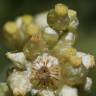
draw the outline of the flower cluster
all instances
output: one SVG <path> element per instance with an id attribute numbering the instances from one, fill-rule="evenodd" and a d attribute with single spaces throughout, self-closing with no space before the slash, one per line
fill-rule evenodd
<path id="1" fill-rule="evenodd" d="M 6 43 L 6 45 L 12 49 L 17 50 L 22 50 L 22 49 L 24 45 L 28 39 L 29 38 L 34 35 L 40 31 L 38 26 L 34 23 L 33 17 L 30 15 L 26 15 L 22 16 L 15 19 L 17 20 L 12 21 L 8 21 L 7 23 L 5 23 L 3 30 L 4 28 L 4 32 L 3 32 Z"/>
<path id="2" fill-rule="evenodd" d="M 86 90 L 86 91 L 90 90 L 92 84 L 92 80 L 89 76 L 87 78 L 89 69 L 95 66 L 95 61 L 94 56 L 79 51 L 74 48 L 73 47 L 77 37 L 78 27 L 79 22 L 78 20 L 76 11 L 69 9 L 66 5 L 62 4 L 56 4 L 54 8 L 45 13 L 38 15 L 34 17 L 34 21 L 31 16 L 25 16 L 17 18 L 15 22 L 9 22 L 5 24 L 4 28 L 5 36 L 8 41 L 12 46 L 17 47 L 18 47 L 18 44 L 23 47 L 22 52 L 13 53 L 11 52 L 6 53 L 6 56 L 11 60 L 14 65 L 9 71 L 8 73 L 7 80 L 8 86 L 14 96 L 24 96 L 29 92 L 31 92 L 32 96 L 34 95 L 39 96 L 78 96 L 78 87 L 75 86 L 82 86 L 82 90 Z"/>

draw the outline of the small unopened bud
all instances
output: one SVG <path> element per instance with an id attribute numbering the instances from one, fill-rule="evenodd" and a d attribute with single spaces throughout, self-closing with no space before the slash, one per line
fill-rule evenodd
<path id="1" fill-rule="evenodd" d="M 72 66 L 79 67 L 82 63 L 82 59 L 76 56 L 71 56 L 70 58 L 70 62 L 74 65 Z"/>
<path id="2" fill-rule="evenodd" d="M 52 9 L 48 12 L 47 19 L 48 25 L 55 30 L 59 31 L 63 31 L 67 29 L 69 22 L 68 11 L 68 7 L 62 4 L 56 4 L 54 9 Z"/>
<path id="3" fill-rule="evenodd" d="M 57 15 L 63 16 L 67 14 L 68 12 L 68 7 L 66 5 L 62 4 L 56 4 L 55 7 L 55 11 Z"/>
<path id="4" fill-rule="evenodd" d="M 16 33 L 18 29 L 15 22 L 9 21 L 11 22 L 7 22 L 4 27 L 5 32 L 9 33 L 7 34 L 12 34 Z"/>
<path id="5" fill-rule="evenodd" d="M 26 32 L 31 36 L 35 35 L 39 35 L 40 33 L 39 34 L 40 30 L 38 26 L 34 24 L 30 24 L 27 28 L 27 31 Z"/>
<path id="6" fill-rule="evenodd" d="M 65 57 L 70 58 L 72 56 L 76 55 L 77 50 L 74 48 L 68 48 L 65 53 Z"/>
<path id="7" fill-rule="evenodd" d="M 24 23 L 24 24 L 28 25 L 31 24 L 33 19 L 31 15 L 24 15 L 23 17 L 22 15 L 22 19 Z"/>

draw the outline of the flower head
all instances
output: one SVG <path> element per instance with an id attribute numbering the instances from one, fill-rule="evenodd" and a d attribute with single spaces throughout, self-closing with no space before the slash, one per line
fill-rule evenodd
<path id="1" fill-rule="evenodd" d="M 50 90 L 50 88 L 52 89 L 56 88 L 55 89 L 60 85 L 58 85 L 59 83 L 61 73 L 60 75 L 60 73 L 61 69 L 60 71 L 60 66 L 59 62 L 57 58 L 52 56 L 47 53 L 45 53 L 42 55 L 37 57 L 35 61 L 33 62 L 32 69 L 32 80 L 31 80 L 34 87 L 38 88 L 42 88 L 40 89 L 45 88 L 49 88 Z"/>

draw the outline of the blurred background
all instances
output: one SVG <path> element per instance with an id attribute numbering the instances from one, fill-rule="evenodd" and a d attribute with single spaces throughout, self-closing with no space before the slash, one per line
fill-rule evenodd
<path id="1" fill-rule="evenodd" d="M 6 21 L 13 20 L 18 16 L 26 14 L 30 14 L 34 15 L 41 12 L 46 11 L 51 8 L 57 3 L 63 3 L 69 6 L 69 8 L 75 9 L 76 10 L 78 14 L 78 18 L 80 22 L 79 29 L 79 36 L 76 45 L 75 45 L 78 50 L 92 54 L 96 57 L 96 0 L 0 0 L 0 40 L 1 38 L 0 43 L 0 82 L 3 81 L 5 81 L 6 75 L 6 71 L 10 65 L 9 61 L 6 59 L 5 54 L 8 50 L 9 49 L 5 47 L 2 40 L 2 34 L 1 36 L 2 28 L 3 26 Z M 90 71 L 89 75 L 93 78 L 93 82 L 92 91 L 90 92 L 90 96 L 96 96 L 96 69 L 94 69 Z"/>

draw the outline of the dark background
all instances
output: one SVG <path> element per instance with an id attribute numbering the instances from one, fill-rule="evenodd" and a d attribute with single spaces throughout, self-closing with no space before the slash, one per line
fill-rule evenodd
<path id="1" fill-rule="evenodd" d="M 75 45 L 78 50 L 92 54 L 96 57 L 96 0 L 0 0 L 0 39 L 2 39 L 2 34 L 1 36 L 2 31 L 2 27 L 6 21 L 13 20 L 18 16 L 25 14 L 30 14 L 35 15 L 35 14 L 40 12 L 45 11 L 53 7 L 57 3 L 63 3 L 69 6 L 69 8 L 75 9 L 78 13 L 78 17 L 80 22 L 79 29 L 79 36 L 76 45 Z M 7 59 L 6 59 L 4 54 L 5 54 L 7 50 L 8 52 L 8 48 L 5 47 L 2 40 L 0 42 L 0 81 L 4 81 L 6 76 L 5 77 L 6 70 L 10 65 Z M 91 91 L 90 96 L 96 96 L 96 69 L 92 69 L 89 74 L 93 79 L 93 83 L 92 92 Z"/>

